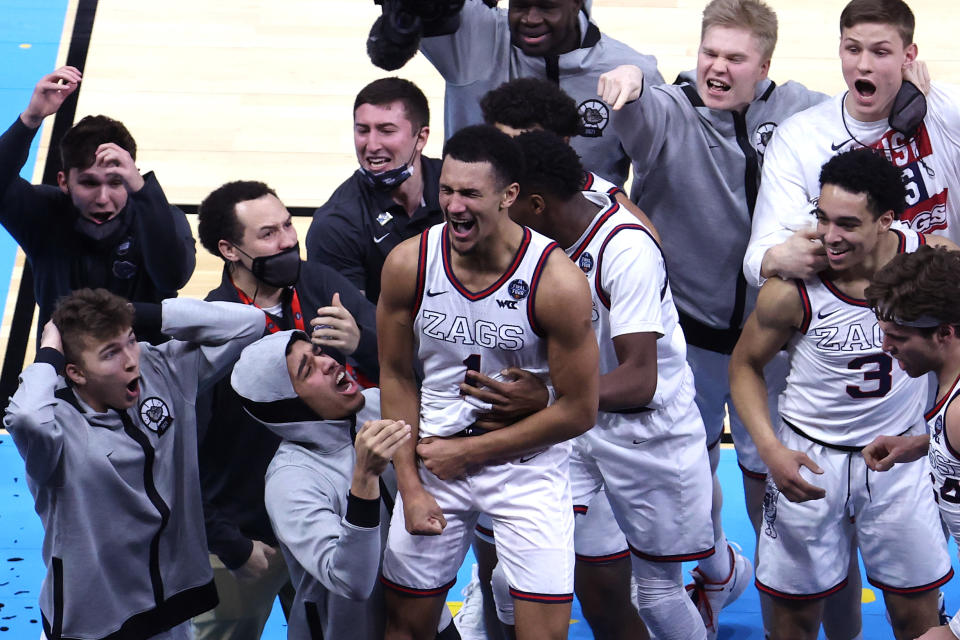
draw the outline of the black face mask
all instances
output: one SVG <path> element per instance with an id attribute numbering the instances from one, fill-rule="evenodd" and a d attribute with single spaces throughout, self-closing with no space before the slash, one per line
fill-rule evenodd
<path id="1" fill-rule="evenodd" d="M 126 219 L 122 212 L 102 223 L 96 223 L 78 214 L 74 224 L 74 230 L 84 238 L 85 242 L 98 250 L 109 248 L 117 244 L 127 228 Z"/>
<path id="2" fill-rule="evenodd" d="M 375 190 L 380 191 L 391 191 L 407 180 L 415 172 L 412 165 L 404 164 L 402 166 L 379 173 L 374 173 L 362 167 L 360 169 L 361 176 L 367 184 Z"/>
<path id="3" fill-rule="evenodd" d="M 367 184 L 376 191 L 391 191 L 399 186 L 414 174 L 414 168 L 412 162 L 417 152 L 416 144 L 410 157 L 406 163 L 396 168 L 377 173 L 372 172 L 362 167 L 359 170 L 362 177 Z"/>
<path id="4" fill-rule="evenodd" d="M 275 287 L 286 287 L 293 286 L 299 278 L 301 263 L 298 243 L 292 247 L 273 255 L 254 258 L 238 247 L 236 249 L 252 260 L 250 271 L 257 279 L 267 285 Z"/>
<path id="5" fill-rule="evenodd" d="M 915 85 L 908 81 L 904 81 L 895 98 L 888 121 L 889 126 L 911 139 L 915 135 L 927 112 L 927 105 L 925 96 Z"/>

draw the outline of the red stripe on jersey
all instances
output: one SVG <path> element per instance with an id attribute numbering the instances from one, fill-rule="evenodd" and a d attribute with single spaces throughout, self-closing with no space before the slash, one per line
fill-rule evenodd
<path id="1" fill-rule="evenodd" d="M 960 375 L 954 381 L 947 392 L 940 400 L 936 402 L 932 408 L 927 411 L 924 417 L 928 421 L 934 417 L 943 407 L 946 402 L 951 398 L 957 385 L 960 380 Z"/>
<path id="2" fill-rule="evenodd" d="M 578 505 L 573 505 L 573 510 L 575 514 L 579 514 L 583 515 L 588 512 L 588 505 Z"/>
<path id="3" fill-rule="evenodd" d="M 585 238 L 570 256 L 570 259 L 576 262 L 580 256 L 598 232 L 601 227 L 615 212 L 619 210 L 620 206 L 618 202 L 614 201 L 604 214 L 598 219 Z"/>
<path id="4" fill-rule="evenodd" d="M 680 562 L 698 560 L 712 556 L 716 552 L 713 546 L 706 550 L 683 554 L 667 555 L 658 555 L 648 554 L 639 550 L 631 545 L 628 546 L 632 553 L 642 559 L 654 562 Z"/>
<path id="5" fill-rule="evenodd" d="M 535 334 L 541 337 L 544 335 L 540 326 L 536 319 L 535 306 L 535 302 L 536 294 L 540 280 L 548 258 L 554 249 L 559 249 L 558 244 L 552 241 L 544 250 L 534 270 L 531 280 L 529 293 L 527 299 L 527 311 L 528 321 Z"/>
<path id="6" fill-rule="evenodd" d="M 604 251 L 608 243 L 616 234 L 625 229 L 635 229 L 644 232 L 651 240 L 658 249 L 663 259 L 662 249 L 648 229 L 640 224 L 634 223 L 617 225 L 608 235 L 602 244 L 598 252 L 595 279 L 595 289 L 601 303 L 609 310 L 610 304 L 609 295 L 602 289 L 601 282 L 601 275 Z M 660 290 L 661 301 L 666 293 L 667 281 L 666 277 L 664 283 Z M 664 261 L 664 267 L 666 271 L 666 264 Z"/>
<path id="7" fill-rule="evenodd" d="M 601 556 L 591 556 L 579 554 L 575 554 L 576 560 L 588 563 L 589 564 L 605 564 L 629 557 L 631 552 L 627 549 L 617 553 Z"/>
<path id="8" fill-rule="evenodd" d="M 450 257 L 449 236 L 446 224 L 443 229 L 441 253 L 444 270 L 449 281 L 463 296 L 472 301 L 477 301 L 492 294 L 498 289 L 512 276 L 519 266 L 529 246 L 532 235 L 528 228 L 523 227 L 523 238 L 511 264 L 501 277 L 487 288 L 479 292 L 471 292 L 459 281 L 453 271 Z"/>
<path id="9" fill-rule="evenodd" d="M 855 298 L 846 294 L 839 289 L 833 282 L 822 275 L 819 276 L 825 286 L 832 294 L 843 302 L 854 306 L 863 307 L 868 307 L 867 301 L 864 299 Z"/>
<path id="10" fill-rule="evenodd" d="M 410 597 L 431 597 L 444 594 L 455 584 L 456 580 L 452 580 L 445 585 L 439 587 L 428 589 L 420 589 L 398 584 L 391 581 L 381 574 L 380 577 L 380 582 L 386 587 Z"/>
<path id="11" fill-rule="evenodd" d="M 794 282 L 798 290 L 803 308 L 803 317 L 799 329 L 801 333 L 805 334 L 809 328 L 810 323 L 812 319 L 812 310 L 809 295 L 806 289 L 805 283 L 799 279 L 795 279 Z"/>
<path id="12" fill-rule="evenodd" d="M 774 596 L 790 600 L 801 601 L 807 601 L 822 598 L 837 592 L 844 588 L 848 582 L 845 577 L 840 583 L 824 591 L 811 594 L 791 594 L 780 591 L 763 584 L 759 580 L 755 580 L 755 584 L 757 589 Z"/>
<path id="13" fill-rule="evenodd" d="M 585 180 L 584 185 L 582 191 L 591 191 L 594 181 L 594 177 L 593 172 L 585 171 Z"/>
<path id="14" fill-rule="evenodd" d="M 428 244 L 428 231 L 421 232 L 418 259 L 415 299 L 411 315 L 415 318 L 422 303 L 424 292 L 426 275 Z"/>
<path id="15" fill-rule="evenodd" d="M 510 587 L 509 592 L 512 597 L 524 600 L 549 604 L 563 604 L 572 602 L 573 598 L 573 594 L 545 594 L 526 592 Z"/>
<path id="16" fill-rule="evenodd" d="M 946 575 L 937 580 L 927 584 L 919 586 L 902 588 L 898 587 L 894 587 L 872 579 L 868 575 L 868 582 L 872 585 L 886 592 L 905 595 L 927 592 L 940 587 L 948 582 L 954 575 L 952 567 Z"/>
<path id="17" fill-rule="evenodd" d="M 898 241 L 897 254 L 904 253 L 906 249 L 906 239 L 905 235 L 901 232 L 895 229 L 891 230 L 898 236 Z"/>
<path id="18" fill-rule="evenodd" d="M 917 233 L 918 239 L 918 246 L 922 246 L 927 244 L 927 241 L 926 237 L 924 233 Z"/>

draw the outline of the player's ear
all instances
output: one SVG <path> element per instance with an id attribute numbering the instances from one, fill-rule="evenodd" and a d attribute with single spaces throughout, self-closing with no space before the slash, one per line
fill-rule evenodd
<path id="1" fill-rule="evenodd" d="M 224 239 L 220 239 L 218 242 L 218 248 L 222 256 L 229 262 L 237 262 L 241 259 L 235 246 L 231 243 Z"/>
<path id="2" fill-rule="evenodd" d="M 893 210 L 888 210 L 879 216 L 878 221 L 881 226 L 881 232 L 886 232 L 891 226 L 895 218 Z"/>
<path id="3" fill-rule="evenodd" d="M 63 193 L 69 194 L 69 190 L 67 177 L 67 173 L 63 171 L 59 171 L 57 175 L 58 186 Z"/>
<path id="4" fill-rule="evenodd" d="M 76 386 L 83 386 L 86 382 L 85 375 L 78 365 L 69 362 L 65 367 L 65 373 L 67 378 Z"/>
<path id="5" fill-rule="evenodd" d="M 535 193 L 529 197 L 531 209 L 536 216 L 541 216 L 545 213 L 546 207 L 545 200 L 541 194 Z"/>
<path id="6" fill-rule="evenodd" d="M 502 192 L 500 204 L 500 209 L 505 209 L 510 207 L 516 200 L 519 194 L 519 184 L 515 182 L 512 183 Z"/>

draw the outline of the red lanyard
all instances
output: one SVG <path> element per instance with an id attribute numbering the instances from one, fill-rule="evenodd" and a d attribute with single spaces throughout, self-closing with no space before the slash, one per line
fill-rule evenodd
<path id="1" fill-rule="evenodd" d="M 292 288 L 291 308 L 294 324 L 296 328 L 302 331 L 306 331 L 301 310 L 301 307 L 296 289 Z M 242 303 L 260 308 L 254 301 L 233 282 L 231 277 L 231 283 L 235 288 L 238 295 Z M 268 313 L 264 312 L 266 328 L 267 333 L 276 333 L 279 329 L 275 322 Z"/>

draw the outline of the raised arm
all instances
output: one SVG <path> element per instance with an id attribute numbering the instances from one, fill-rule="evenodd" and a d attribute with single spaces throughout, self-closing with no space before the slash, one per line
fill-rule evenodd
<path id="1" fill-rule="evenodd" d="M 40 347 L 36 360 L 21 373 L 19 386 L 11 398 L 3 420 L 4 427 L 9 431 L 25 464 L 26 472 L 36 484 L 45 484 L 50 481 L 60 463 L 63 447 L 63 426 L 56 421 L 54 407 L 56 400 L 54 395 L 64 364 L 60 334 L 52 321 L 48 321 L 43 330 Z"/>
<path id="2" fill-rule="evenodd" d="M 791 501 L 798 502 L 825 497 L 824 490 L 809 483 L 800 476 L 799 468 L 804 465 L 816 473 L 821 473 L 819 467 L 804 454 L 788 449 L 778 439 L 770 417 L 766 385 L 763 372 L 764 367 L 788 341 L 803 321 L 803 307 L 795 282 L 772 278 L 765 283 L 760 292 L 755 310 L 748 319 L 730 360 L 730 380 L 731 396 L 737 411 L 749 433 L 778 488 Z"/>

